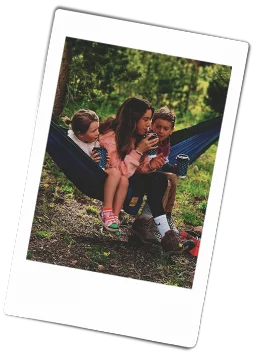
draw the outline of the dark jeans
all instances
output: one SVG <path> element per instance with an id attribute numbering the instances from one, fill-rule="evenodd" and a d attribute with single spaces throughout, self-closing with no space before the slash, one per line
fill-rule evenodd
<path id="1" fill-rule="evenodd" d="M 162 202 L 163 196 L 167 188 L 168 184 L 167 175 L 162 172 L 151 172 L 153 173 L 143 174 L 136 173 L 129 178 L 129 183 L 132 187 L 137 188 L 142 192 L 144 192 L 147 196 L 147 201 L 151 211 L 154 218 L 159 216 L 165 213 Z"/>

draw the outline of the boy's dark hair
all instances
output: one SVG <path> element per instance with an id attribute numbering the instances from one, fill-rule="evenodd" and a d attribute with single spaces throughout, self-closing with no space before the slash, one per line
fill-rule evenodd
<path id="1" fill-rule="evenodd" d="M 155 112 L 153 116 L 152 123 L 153 123 L 158 119 L 162 119 L 171 122 L 172 126 L 172 128 L 174 128 L 176 119 L 176 116 L 173 110 L 167 107 L 163 107 L 161 108 Z"/>
<path id="2" fill-rule="evenodd" d="M 92 122 L 99 122 L 99 118 L 95 112 L 91 110 L 87 109 L 81 109 L 75 113 L 72 118 L 73 119 L 65 118 L 64 121 L 67 125 L 71 125 L 73 131 L 76 136 L 79 133 L 86 133 L 90 126 Z"/>

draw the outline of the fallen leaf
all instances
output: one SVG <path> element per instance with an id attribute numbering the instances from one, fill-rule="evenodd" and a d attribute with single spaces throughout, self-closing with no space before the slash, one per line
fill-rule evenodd
<path id="1" fill-rule="evenodd" d="M 104 266 L 102 265 L 98 265 L 98 269 L 99 271 L 103 271 L 104 270 Z"/>

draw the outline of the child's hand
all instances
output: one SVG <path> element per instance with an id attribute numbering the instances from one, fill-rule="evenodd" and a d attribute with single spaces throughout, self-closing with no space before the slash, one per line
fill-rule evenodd
<path id="1" fill-rule="evenodd" d="M 90 156 L 92 160 L 93 159 L 96 163 L 99 163 L 101 159 L 99 152 L 95 151 L 92 151 Z"/>
<path id="2" fill-rule="evenodd" d="M 159 142 L 159 138 L 157 138 L 149 140 L 150 139 L 150 135 L 147 136 L 147 137 L 142 140 L 141 141 L 136 148 L 139 152 L 144 153 L 152 149 L 156 146 L 157 146 L 158 142 Z"/>
<path id="3" fill-rule="evenodd" d="M 106 162 L 105 169 L 111 168 L 110 167 L 110 162 L 109 164 L 110 159 L 110 155 L 109 157 L 108 152 L 106 152 Z"/>
<path id="4" fill-rule="evenodd" d="M 163 154 L 164 153 L 161 153 L 159 154 L 154 158 L 150 161 L 150 166 L 152 170 L 160 169 L 164 164 L 166 160 L 166 159 Z"/>

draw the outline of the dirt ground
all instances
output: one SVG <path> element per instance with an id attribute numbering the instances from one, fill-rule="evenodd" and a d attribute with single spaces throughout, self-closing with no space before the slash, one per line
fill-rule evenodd
<path id="1" fill-rule="evenodd" d="M 51 193 L 50 187 L 46 187 L 41 183 L 38 196 L 27 256 L 29 260 L 92 271 L 113 275 L 187 288 L 192 288 L 197 258 L 188 253 L 180 255 L 173 255 L 168 259 L 164 258 L 160 245 L 153 245 L 147 249 L 136 237 L 131 234 L 130 230 L 134 217 L 124 213 L 121 217 L 122 224 L 120 237 L 115 236 L 103 229 L 98 218 L 97 213 L 101 206 L 101 202 L 79 194 L 70 197 Z"/>

